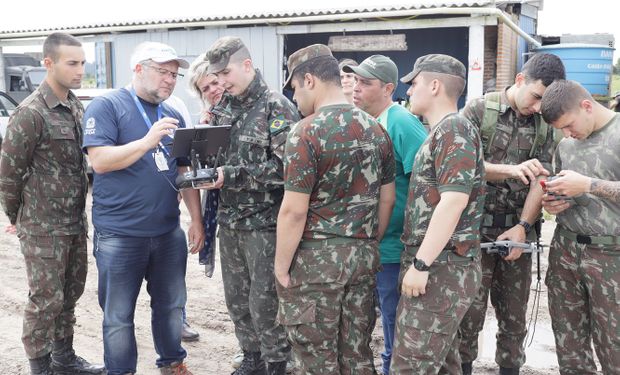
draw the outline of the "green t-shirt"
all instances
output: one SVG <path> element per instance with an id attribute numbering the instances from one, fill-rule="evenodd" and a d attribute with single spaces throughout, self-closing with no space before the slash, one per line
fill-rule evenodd
<path id="1" fill-rule="evenodd" d="M 403 231 L 404 213 L 407 197 L 410 177 L 416 153 L 426 138 L 428 133 L 420 121 L 406 109 L 394 102 L 376 120 L 385 127 L 392 141 L 394 149 L 394 156 L 396 163 L 396 175 L 395 179 L 396 191 L 396 200 L 390 221 L 380 245 L 380 256 L 382 264 L 393 263 L 399 263 L 403 246 L 400 238 Z"/>

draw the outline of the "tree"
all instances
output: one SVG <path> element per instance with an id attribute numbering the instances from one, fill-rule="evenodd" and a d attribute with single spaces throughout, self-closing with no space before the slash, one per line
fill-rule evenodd
<path id="1" fill-rule="evenodd" d="M 620 74 L 620 58 L 618 58 L 616 63 L 613 67 L 613 74 Z"/>

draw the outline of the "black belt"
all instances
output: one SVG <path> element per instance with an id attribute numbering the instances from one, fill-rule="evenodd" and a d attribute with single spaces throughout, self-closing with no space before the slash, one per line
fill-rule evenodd
<path id="1" fill-rule="evenodd" d="M 561 226 L 557 226 L 557 231 L 559 235 L 568 239 L 576 242 L 580 244 L 592 245 L 620 245 L 620 236 L 602 235 L 593 236 L 578 234 L 570 231 L 566 229 Z"/>
<path id="2" fill-rule="evenodd" d="M 512 227 L 518 224 L 519 220 L 519 216 L 516 214 L 485 214 L 482 219 L 483 227 L 500 228 L 507 228 Z"/>

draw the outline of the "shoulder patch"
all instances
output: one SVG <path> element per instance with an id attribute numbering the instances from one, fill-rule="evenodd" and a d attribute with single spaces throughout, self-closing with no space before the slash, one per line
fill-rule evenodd
<path id="1" fill-rule="evenodd" d="M 272 121 L 270 125 L 270 129 L 272 132 L 275 131 L 279 130 L 285 123 L 285 120 L 284 115 L 281 114 L 272 120 Z"/>

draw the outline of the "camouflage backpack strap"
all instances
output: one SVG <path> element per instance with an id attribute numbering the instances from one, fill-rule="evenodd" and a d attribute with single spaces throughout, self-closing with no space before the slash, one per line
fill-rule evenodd
<path id="1" fill-rule="evenodd" d="M 547 124 L 539 113 L 535 113 L 534 115 L 536 133 L 534 141 L 530 150 L 529 157 L 532 158 L 536 157 L 538 155 L 541 148 L 546 142 L 549 125 Z"/>
<path id="2" fill-rule="evenodd" d="M 484 95 L 484 102 L 485 108 L 481 128 L 481 136 L 484 146 L 485 159 L 487 157 L 494 137 L 500 112 L 504 110 L 506 106 L 501 103 L 501 92 L 492 92 Z"/>

